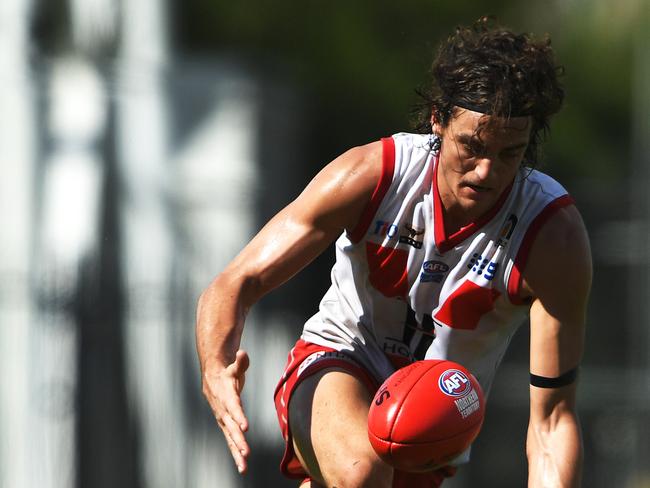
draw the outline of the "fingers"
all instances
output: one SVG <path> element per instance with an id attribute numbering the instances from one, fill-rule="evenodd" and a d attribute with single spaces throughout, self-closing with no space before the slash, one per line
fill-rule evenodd
<path id="1" fill-rule="evenodd" d="M 240 396 L 245 380 L 245 373 L 249 366 L 250 362 L 248 355 L 245 351 L 239 350 L 236 354 L 235 360 L 223 370 L 208 373 L 204 375 L 204 394 L 208 400 L 218 424 L 222 430 L 226 439 L 228 447 L 240 473 L 247 472 L 247 458 L 250 452 L 244 433 L 248 430 L 248 421 L 244 413 Z"/>
<path id="2" fill-rule="evenodd" d="M 232 396 L 229 400 L 225 406 L 226 410 L 226 414 L 233 420 L 242 432 L 246 432 L 248 429 L 248 421 L 244 413 L 243 407 L 239 396 Z"/>
<path id="3" fill-rule="evenodd" d="M 243 432 L 236 421 L 228 415 L 227 415 L 222 418 L 220 425 L 223 431 L 232 456 L 237 466 L 239 473 L 244 473 L 247 468 L 247 458 L 250 452 L 250 449 L 245 439 Z"/>
<path id="4" fill-rule="evenodd" d="M 215 398 L 210 402 L 217 422 L 219 426 L 222 430 L 227 443 L 228 447 L 240 473 L 244 473 L 247 468 L 247 464 L 246 459 L 250 452 L 250 449 L 245 438 L 244 433 L 248 426 L 248 422 L 244 414 L 242 406 L 239 398 L 235 393 L 231 397 L 224 401 L 220 401 Z"/>

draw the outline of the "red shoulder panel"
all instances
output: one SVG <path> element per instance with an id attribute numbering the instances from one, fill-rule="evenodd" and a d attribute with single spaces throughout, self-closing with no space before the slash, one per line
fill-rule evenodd
<path id="1" fill-rule="evenodd" d="M 522 305 L 526 303 L 519 296 L 522 278 L 522 274 L 525 268 L 529 254 L 535 239 L 539 231 L 552 215 L 562 208 L 575 203 L 574 199 L 570 195 L 566 194 L 550 202 L 535 218 L 531 223 L 528 228 L 519 249 L 507 283 L 508 297 L 513 304 Z"/>

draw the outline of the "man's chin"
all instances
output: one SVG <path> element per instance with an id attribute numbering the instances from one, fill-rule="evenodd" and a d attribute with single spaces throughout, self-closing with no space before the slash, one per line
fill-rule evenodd
<path id="1" fill-rule="evenodd" d="M 461 198 L 461 207 L 468 217 L 474 220 L 478 218 L 490 210 L 494 205 L 496 201 L 494 198 L 487 198 L 487 196 L 481 196 L 475 198 L 467 197 Z"/>

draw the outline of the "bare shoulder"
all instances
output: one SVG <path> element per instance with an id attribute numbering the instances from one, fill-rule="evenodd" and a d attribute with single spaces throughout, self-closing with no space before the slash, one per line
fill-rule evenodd
<path id="1" fill-rule="evenodd" d="M 356 224 L 361 213 L 370 199 L 381 177 L 383 152 L 381 140 L 372 143 L 352 148 L 342 154 L 322 169 L 309 184 L 295 203 L 304 209 L 311 207 L 318 208 L 312 215 L 320 219 L 322 224 L 332 224 L 339 228 L 351 229 Z"/>
<path id="2" fill-rule="evenodd" d="M 371 186 L 377 182 L 381 174 L 382 168 L 382 164 L 383 150 L 381 141 L 376 141 L 368 144 L 351 148 L 330 163 L 324 170 L 332 177 L 334 183 L 344 183 L 350 186 L 356 186 L 360 184 L 362 187 Z"/>
<path id="3" fill-rule="evenodd" d="M 592 264 L 591 253 L 588 235 L 581 215 L 575 206 L 570 205 L 557 211 L 544 225 L 540 230 L 533 244 L 523 276 L 523 288 L 530 297 L 544 299 L 556 296 L 560 299 L 565 293 L 577 299 L 586 298 L 589 293 L 592 275 Z"/>

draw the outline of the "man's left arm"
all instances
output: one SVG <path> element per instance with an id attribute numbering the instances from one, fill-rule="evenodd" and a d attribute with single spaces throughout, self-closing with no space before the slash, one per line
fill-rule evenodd
<path id="1" fill-rule="evenodd" d="M 531 375 L 530 398 L 530 418 L 526 445 L 529 468 L 529 487 L 580 487 L 583 455 L 581 431 L 576 409 L 577 370 L 583 354 L 587 303 L 591 285 L 592 269 L 590 247 L 584 224 L 576 208 L 570 206 L 558 211 L 541 229 L 532 247 L 524 277 L 523 288 L 532 299 L 530 314 L 530 371 Z"/>

